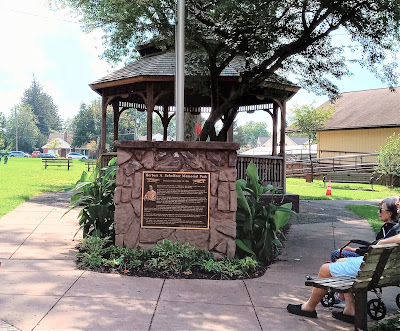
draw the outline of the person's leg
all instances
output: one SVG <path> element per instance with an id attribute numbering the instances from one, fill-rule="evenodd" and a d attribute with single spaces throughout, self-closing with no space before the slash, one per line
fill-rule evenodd
<path id="1" fill-rule="evenodd" d="M 355 310 L 354 295 L 351 293 L 345 293 L 344 295 L 346 304 L 344 309 L 343 312 L 345 315 L 349 315 L 354 316 L 355 314 Z"/>
<path id="2" fill-rule="evenodd" d="M 302 305 L 302 310 L 307 311 L 314 311 L 319 302 L 320 302 L 327 292 L 326 290 L 314 287 L 313 288 L 310 298 Z M 327 263 L 322 265 L 319 271 L 317 278 L 325 278 L 332 277 L 329 269 L 329 265 Z"/>
<path id="3" fill-rule="evenodd" d="M 341 258 L 354 257 L 359 257 L 360 255 L 356 253 L 350 251 L 344 250 L 342 250 L 341 257 Z M 331 262 L 336 262 L 339 258 L 339 256 L 340 250 L 335 250 L 331 252 Z"/>

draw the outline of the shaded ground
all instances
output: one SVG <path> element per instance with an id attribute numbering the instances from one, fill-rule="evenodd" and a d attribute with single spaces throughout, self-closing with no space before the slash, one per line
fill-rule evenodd
<path id="1" fill-rule="evenodd" d="M 371 204 L 378 205 L 381 200 L 300 200 L 300 207 L 299 218 L 291 220 L 291 224 L 298 224 L 321 223 L 342 221 L 349 220 L 362 220 L 362 218 L 346 208 L 347 205 L 358 205 Z"/>

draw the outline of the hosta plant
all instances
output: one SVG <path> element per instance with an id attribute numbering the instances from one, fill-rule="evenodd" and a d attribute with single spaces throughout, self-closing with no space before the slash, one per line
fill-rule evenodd
<path id="1" fill-rule="evenodd" d="M 100 159 L 99 159 L 93 172 L 89 174 L 84 170 L 74 189 L 75 192 L 72 196 L 70 202 L 73 208 L 82 207 L 79 216 L 79 224 L 83 231 L 83 236 L 106 237 L 110 237 L 113 241 L 115 236 L 114 227 L 114 216 L 115 206 L 113 200 L 116 183 L 115 177 L 117 168 L 115 157 L 109 162 L 108 167 L 102 169 Z"/>
<path id="2" fill-rule="evenodd" d="M 281 240 L 284 236 L 281 229 L 288 221 L 293 212 L 291 203 L 287 203 L 279 206 L 274 203 L 274 198 L 267 206 L 260 201 L 262 195 L 268 192 L 274 194 L 278 190 L 271 185 L 264 186 L 260 184 L 258 173 L 256 166 L 251 162 L 247 170 L 248 181 L 241 179 L 236 182 L 237 197 L 238 205 L 236 216 L 237 230 L 236 238 L 237 252 L 237 257 L 251 256 L 257 260 L 260 264 L 265 265 L 275 257 L 278 252 L 278 247 L 281 246 Z"/>

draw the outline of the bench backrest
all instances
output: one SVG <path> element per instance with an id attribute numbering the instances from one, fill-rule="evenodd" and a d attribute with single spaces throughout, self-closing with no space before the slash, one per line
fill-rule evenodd
<path id="1" fill-rule="evenodd" d="M 364 257 L 364 259 L 353 285 L 353 288 L 357 290 L 368 289 L 368 290 L 379 287 L 400 285 L 400 245 L 396 244 L 390 244 L 386 245 L 371 245 Z"/>
<path id="2" fill-rule="evenodd" d="M 362 181 L 369 182 L 373 176 L 372 174 L 368 173 L 359 173 L 355 172 L 351 173 L 347 172 L 337 172 L 335 173 L 329 173 L 327 174 L 327 178 L 332 180 L 333 181 L 338 180 L 345 181 L 343 180 L 356 181 Z"/>

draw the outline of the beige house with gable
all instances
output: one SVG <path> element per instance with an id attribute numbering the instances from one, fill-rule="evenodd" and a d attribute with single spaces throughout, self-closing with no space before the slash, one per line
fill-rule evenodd
<path id="1" fill-rule="evenodd" d="M 396 87 L 393 93 L 389 88 L 385 88 L 343 93 L 339 99 L 334 103 L 337 106 L 331 120 L 326 123 L 325 129 L 318 132 L 318 147 L 319 157 L 324 157 L 363 153 L 374 153 L 379 151 L 379 147 L 384 145 L 388 136 L 400 133 L 400 87 Z M 319 107 L 323 107 L 329 105 L 329 101 Z"/>

